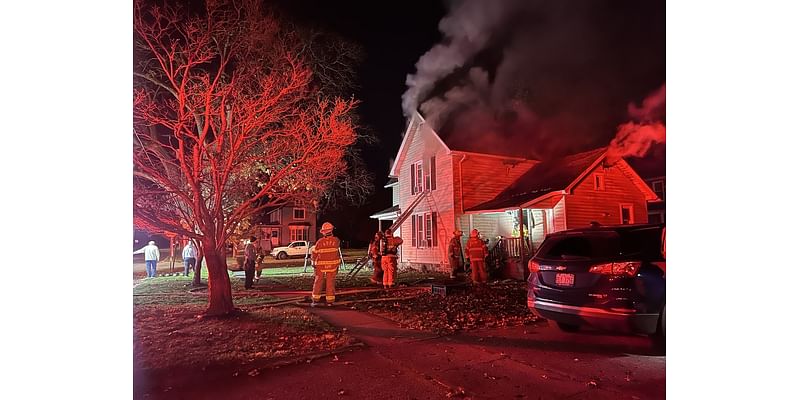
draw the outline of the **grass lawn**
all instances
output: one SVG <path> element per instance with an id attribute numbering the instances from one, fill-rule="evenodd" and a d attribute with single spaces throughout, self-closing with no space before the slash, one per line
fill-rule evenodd
<path id="1" fill-rule="evenodd" d="M 181 386 L 197 380 L 199 376 L 230 376 L 234 374 L 246 374 L 273 362 L 325 351 L 332 351 L 354 343 L 353 339 L 302 308 L 291 306 L 271 306 L 278 298 L 255 291 L 243 291 L 241 279 L 231 279 L 235 305 L 245 311 L 226 318 L 197 318 L 207 307 L 207 291 L 189 292 L 191 277 L 173 276 L 142 280 L 133 288 L 134 304 L 133 312 L 134 342 L 134 384 L 136 393 L 141 394 L 168 387 L 178 390 Z"/>

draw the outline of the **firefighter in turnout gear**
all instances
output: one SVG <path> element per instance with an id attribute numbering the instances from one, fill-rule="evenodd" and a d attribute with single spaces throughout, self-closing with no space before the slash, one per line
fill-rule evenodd
<path id="1" fill-rule="evenodd" d="M 462 232 L 459 230 L 455 230 L 449 243 L 447 252 L 448 254 L 448 260 L 451 273 L 449 278 L 455 279 L 459 273 L 463 270 L 463 257 L 461 241 Z"/>
<path id="2" fill-rule="evenodd" d="M 383 285 L 383 271 L 381 263 L 381 258 L 380 247 L 384 237 L 383 233 L 379 231 L 375 235 L 374 240 L 370 243 L 369 247 L 368 254 L 373 264 L 373 275 L 370 279 L 371 282 L 378 285 Z"/>
<path id="3" fill-rule="evenodd" d="M 467 242 L 466 246 L 471 268 L 471 278 L 474 284 L 485 284 L 488 279 L 485 260 L 488 255 L 488 250 L 486 244 L 480 239 L 478 229 L 473 229 Z"/>
<path id="4" fill-rule="evenodd" d="M 383 281 L 384 289 L 388 289 L 394 287 L 395 283 L 395 278 L 397 271 L 398 248 L 403 242 L 402 238 L 393 236 L 392 231 L 387 229 L 380 243 L 381 266 L 383 270 Z"/>
<path id="5" fill-rule="evenodd" d="M 314 266 L 315 276 L 312 292 L 312 306 L 315 306 L 321 299 L 321 295 L 323 283 L 325 287 L 325 296 L 327 304 L 331 306 L 335 300 L 335 278 L 341 262 L 340 257 L 340 242 L 338 238 L 332 235 L 334 227 L 330 222 L 324 222 L 319 232 L 324 236 L 318 240 L 312 251 L 311 257 Z"/>

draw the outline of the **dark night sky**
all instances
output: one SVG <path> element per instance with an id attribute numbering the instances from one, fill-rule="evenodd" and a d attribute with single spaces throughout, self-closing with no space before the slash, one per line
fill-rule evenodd
<path id="1" fill-rule="evenodd" d="M 376 220 L 368 218 L 370 214 L 391 206 L 391 191 L 382 187 L 388 179 L 389 159 L 394 156 L 400 144 L 405 123 L 401 108 L 401 96 L 405 89 L 406 74 L 413 72 L 415 63 L 440 37 L 437 26 L 445 11 L 443 4 L 437 1 L 351 1 L 280 0 L 274 2 L 296 18 L 299 22 L 320 27 L 335 32 L 360 45 L 366 51 L 366 58 L 359 68 L 359 87 L 354 94 L 360 102 L 359 111 L 364 123 L 370 126 L 379 138 L 380 143 L 363 148 L 363 156 L 368 167 L 375 175 L 375 195 L 362 207 L 343 207 L 321 217 L 332 222 L 337 226 L 337 234 L 344 240 L 369 240 L 377 226 Z"/>
<path id="2" fill-rule="evenodd" d="M 625 121 L 628 102 L 638 102 L 665 81 L 665 4 L 657 1 L 596 0 L 555 7 L 544 1 L 545 8 L 561 7 L 560 16 L 538 28 L 534 19 L 518 25 L 522 30 L 531 32 L 532 66 L 524 80 L 536 88 L 534 103 L 541 105 L 538 109 L 565 110 L 550 125 L 559 125 L 565 114 L 573 117 L 570 125 L 563 127 L 572 131 L 559 134 L 582 148 L 605 145 L 613 137 L 616 125 Z M 359 87 L 354 94 L 361 103 L 358 112 L 379 138 L 379 144 L 363 148 L 365 161 L 376 177 L 376 194 L 362 207 L 345 207 L 322 216 L 337 225 L 339 236 L 346 240 L 368 239 L 376 224 L 368 215 L 391 205 L 390 191 L 382 187 L 386 180 L 390 160 L 398 149 L 405 123 L 401 107 L 401 97 L 406 88 L 406 75 L 415 72 L 415 62 L 442 38 L 437 24 L 448 13 L 443 1 L 356 1 L 278 0 L 272 2 L 302 23 L 333 31 L 362 46 L 367 57 L 359 69 Z M 575 134 L 575 123 L 591 127 Z M 574 54 L 583 60 L 576 65 Z"/>

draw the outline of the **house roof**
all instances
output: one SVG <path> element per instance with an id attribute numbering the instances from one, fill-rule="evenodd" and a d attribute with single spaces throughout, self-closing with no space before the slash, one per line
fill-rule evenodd
<path id="1" fill-rule="evenodd" d="M 399 205 L 396 205 L 383 210 L 382 210 L 371 215 L 370 218 L 377 218 L 390 215 L 393 214 L 398 214 L 400 213 L 400 209 Z"/>
<path id="2" fill-rule="evenodd" d="M 466 212 L 477 211 L 500 210 L 519 207 L 552 192 L 565 190 L 577 179 L 605 155 L 606 148 L 604 147 L 552 160 L 540 162 L 533 167 L 492 200 L 467 209 Z"/>
<path id="3" fill-rule="evenodd" d="M 388 188 L 393 186 L 399 183 L 399 181 L 397 177 L 390 177 L 389 181 L 384 185 L 384 188 Z"/>

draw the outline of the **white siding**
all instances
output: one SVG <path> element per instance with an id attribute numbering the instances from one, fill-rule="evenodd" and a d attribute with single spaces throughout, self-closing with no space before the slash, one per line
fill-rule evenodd
<path id="1" fill-rule="evenodd" d="M 419 264 L 428 264 L 446 271 L 446 246 L 455 227 L 454 217 L 452 165 L 451 156 L 447 154 L 447 150 L 440 142 L 428 125 L 423 124 L 414 132 L 409 132 L 414 136 L 408 138 L 407 147 L 397 166 L 397 170 L 399 183 L 397 187 L 401 213 L 405 211 L 416 195 L 412 196 L 411 191 L 411 166 L 414 162 L 423 161 L 423 168 L 428 176 L 431 156 L 436 156 L 436 190 L 431 191 L 414 209 L 413 213 L 437 212 L 437 225 L 435 230 L 437 237 L 437 246 L 432 248 L 413 248 L 412 243 L 411 218 L 406 219 L 402 225 L 403 250 L 400 262 Z"/>

